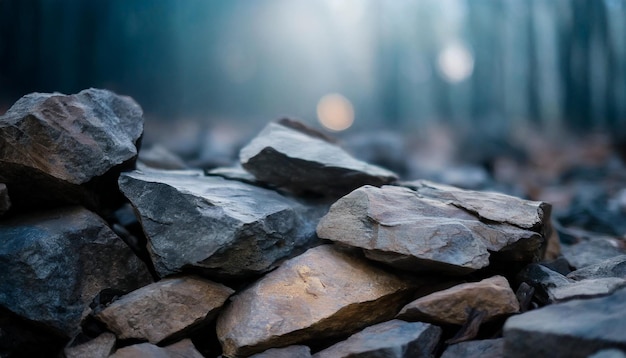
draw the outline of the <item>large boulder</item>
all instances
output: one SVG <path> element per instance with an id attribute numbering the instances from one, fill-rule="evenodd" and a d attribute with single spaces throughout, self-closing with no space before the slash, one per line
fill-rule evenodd
<path id="1" fill-rule="evenodd" d="M 162 276 L 182 271 L 185 267 L 199 269 L 213 276 L 238 277 L 265 272 L 279 260 L 289 256 L 298 248 L 304 248 L 317 240 L 315 233 L 316 218 L 322 214 L 274 191 L 239 182 L 218 177 L 206 177 L 199 171 L 146 171 L 123 173 L 119 180 L 120 188 L 136 210 L 148 240 L 148 248 L 157 272 Z"/>
<path id="2" fill-rule="evenodd" d="M 397 179 L 396 174 L 385 169 L 355 159 L 337 145 L 324 138 L 324 135 L 293 121 L 270 122 L 251 142 L 240 151 L 240 160 L 243 167 L 250 172 L 259 180 L 279 187 L 283 187 L 298 193 L 313 193 L 332 196 L 341 196 L 363 185 L 368 184 L 378 186 L 389 183 Z"/>
<path id="3" fill-rule="evenodd" d="M 319 237 L 363 249 L 367 257 L 402 269 L 414 271 L 438 271 L 453 274 L 465 274 L 488 266 L 494 259 L 505 261 L 509 267 L 514 262 L 524 263 L 538 260 L 541 256 L 545 237 L 543 233 L 549 231 L 549 205 L 526 201 L 505 195 L 485 193 L 482 197 L 461 189 L 421 182 L 425 190 L 394 186 L 373 187 L 363 186 L 341 198 L 331 206 L 330 211 L 319 222 L 317 232 Z M 498 214 L 497 210 L 509 210 L 511 217 Z"/>
<path id="4" fill-rule="evenodd" d="M 70 207 L 16 217 L 0 221 L 0 304 L 20 316 L 48 327 L 67 337 L 71 337 L 78 332 L 81 320 L 89 311 L 89 304 L 101 290 L 109 288 L 125 291 L 130 291 L 149 283 L 151 279 L 145 266 L 122 240 L 114 234 L 100 217 L 81 207 Z"/>
<path id="5" fill-rule="evenodd" d="M 332 245 L 323 245 L 309 250 L 303 254 L 284 263 L 278 268 L 232 298 L 232 302 L 218 318 L 217 333 L 226 356 L 244 356 L 260 352 L 270 348 L 298 344 L 317 339 L 350 334 L 366 326 L 392 318 L 406 301 L 406 296 L 411 287 L 404 281 L 372 265 L 364 259 L 339 250 Z"/>
<path id="6" fill-rule="evenodd" d="M 59 202 L 82 203 L 92 209 L 121 198 L 116 186 L 116 178 L 120 171 L 133 168 L 138 152 L 139 141 L 143 131 L 143 112 L 139 105 L 129 97 L 119 96 L 109 91 L 91 88 L 74 95 L 34 93 L 21 97 L 0 119 L 0 181 L 7 184 L 15 205 L 42 204 L 55 204 Z"/>

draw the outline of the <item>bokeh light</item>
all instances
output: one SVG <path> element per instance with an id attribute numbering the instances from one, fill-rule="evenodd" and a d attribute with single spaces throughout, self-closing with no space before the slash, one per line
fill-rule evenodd
<path id="1" fill-rule="evenodd" d="M 471 76 L 474 68 L 474 56 L 467 46 L 460 42 L 453 42 L 449 44 L 439 53 L 437 61 L 438 67 L 445 80 L 451 83 L 456 83 L 461 82 Z"/>
<path id="2" fill-rule="evenodd" d="M 347 98 L 340 94 L 336 93 L 324 95 L 319 101 L 317 107 L 317 113 L 319 122 L 327 129 L 333 131 L 342 131 L 350 127 L 354 121 L 354 111 L 352 103 Z"/>

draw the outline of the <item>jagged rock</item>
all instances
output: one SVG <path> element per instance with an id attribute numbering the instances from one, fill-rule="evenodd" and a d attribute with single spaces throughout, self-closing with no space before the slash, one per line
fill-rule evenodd
<path id="1" fill-rule="evenodd" d="M 70 207 L 10 218 L 0 222 L 0 304 L 21 316 L 56 330 L 70 338 L 77 332 L 80 321 L 89 309 L 88 305 L 99 291 L 108 288 L 131 291 L 152 281 L 145 266 L 124 242 L 112 232 L 100 217 L 81 207 Z"/>
<path id="2" fill-rule="evenodd" d="M 263 352 L 252 355 L 250 358 L 311 358 L 310 348 L 306 346 L 300 345 L 293 345 L 287 347 L 279 348 L 275 348 L 269 349 Z"/>
<path id="3" fill-rule="evenodd" d="M 7 184 L 0 183 L 0 216 L 7 212 L 10 208 L 11 207 L 11 203 L 6 185 Z"/>
<path id="4" fill-rule="evenodd" d="M 315 230 L 316 219 L 321 214 L 273 191 L 236 181 L 227 180 L 217 177 L 206 177 L 199 171 L 172 172 L 168 171 L 135 171 L 122 174 L 119 181 L 121 190 L 128 198 L 139 214 L 144 231 L 148 239 L 148 248 L 157 272 L 163 276 L 177 272 L 187 267 L 201 269 L 217 276 L 240 276 L 264 272 L 271 268 L 279 260 L 291 255 L 296 249 L 307 246 L 316 241 Z"/>
<path id="5" fill-rule="evenodd" d="M 99 312 L 95 312 L 95 317 L 102 322 L 121 339 L 137 339 L 146 340 L 155 344 L 182 332 L 187 332 L 209 322 L 213 319 L 226 300 L 234 291 L 226 286 L 196 277 L 186 276 L 187 277 L 167 278 L 141 288 L 121 297 Z"/>
<path id="6" fill-rule="evenodd" d="M 0 119 L 0 181 L 7 184 L 14 204 L 26 205 L 30 203 L 57 205 L 58 202 L 81 203 L 92 209 L 103 203 L 113 202 L 121 196 L 117 190 L 116 182 L 119 171 L 133 168 L 137 156 L 139 141 L 143 131 L 143 113 L 139 105 L 129 97 L 119 96 L 109 91 L 91 88 L 74 95 L 34 93 L 21 97 Z"/>
<path id="7" fill-rule="evenodd" d="M 626 289 L 621 289 L 610 295 L 604 297 L 580 300 L 572 300 L 567 302 L 550 305 L 518 315 L 510 317 L 504 325 L 504 356 L 513 358 L 520 357 L 553 357 L 558 358 L 585 357 L 604 349 L 614 348 L 626 350 Z"/>
<path id="8" fill-rule="evenodd" d="M 592 278 L 615 277 L 626 279 L 626 255 L 620 255 L 598 263 L 596 264 L 590 265 L 575 271 L 569 273 L 567 277 L 574 280 L 578 280 Z"/>
<path id="9" fill-rule="evenodd" d="M 541 257 L 541 249 L 544 239 L 541 232 L 548 231 L 549 211 L 545 204 L 525 201 L 500 194 L 483 194 L 481 203 L 479 195 L 452 188 L 449 195 L 439 191 L 439 185 L 420 182 L 425 186 L 417 191 L 405 187 L 387 186 L 380 187 L 364 186 L 341 198 L 332 205 L 328 214 L 321 219 L 317 228 L 318 237 L 362 248 L 368 258 L 386 263 L 401 269 L 416 271 L 441 271 L 453 274 L 465 274 L 487 266 L 496 258 L 508 262 L 525 262 L 537 260 Z M 499 214 L 498 210 L 507 211 L 511 216 Z"/>
<path id="10" fill-rule="evenodd" d="M 367 184 L 378 186 L 389 183 L 397 179 L 395 174 L 382 168 L 355 159 L 337 145 L 326 140 L 323 135 L 310 128 L 306 128 L 301 124 L 294 124 L 283 121 L 270 123 L 246 146 L 240 152 L 240 161 L 244 168 L 255 176 L 258 180 L 289 189 L 295 192 L 310 192 L 324 195 L 335 196 L 343 195 L 354 189 Z"/>
<path id="11" fill-rule="evenodd" d="M 286 262 L 242 292 L 234 296 L 231 303 L 218 318 L 217 333 L 226 356 L 250 355 L 271 348 L 303 343 L 307 341 L 352 333 L 366 326 L 392 318 L 406 301 L 406 296 L 410 288 L 406 282 L 373 266 L 364 259 L 340 250 L 332 245 L 323 245 L 309 250 L 303 254 Z"/>
<path id="12" fill-rule="evenodd" d="M 589 266 L 601 263 L 602 261 L 626 254 L 626 248 L 617 240 L 606 238 L 595 238 L 572 245 L 564 245 L 562 248 L 562 254 L 575 269 L 580 269 Z"/>
<path id="13" fill-rule="evenodd" d="M 460 357 L 467 358 L 503 358 L 504 343 L 504 339 L 499 338 L 497 339 L 492 339 L 472 341 L 463 342 L 449 346 L 442 354 L 441 358 L 456 358 Z"/>
<path id="14" fill-rule="evenodd" d="M 462 325 L 468 320 L 469 308 L 486 312 L 485 321 L 519 312 L 519 303 L 507 280 L 501 276 L 495 276 L 478 282 L 461 284 L 445 290 L 436 292 L 418 299 L 406 305 L 398 314 L 397 318 L 412 321 L 421 321 L 437 323 Z"/>
<path id="15" fill-rule="evenodd" d="M 346 340 L 338 343 L 313 355 L 314 358 L 372 357 L 397 358 L 407 358 L 432 357 L 437 346 L 442 332 L 441 328 L 430 324 L 420 322 L 412 323 L 399 320 L 393 320 L 371 326 L 351 336 Z"/>
<path id="16" fill-rule="evenodd" d="M 190 339 L 185 339 L 173 344 L 165 347 L 161 347 L 148 343 L 137 344 L 125 347 L 118 350 L 112 355 L 109 357 L 114 358 L 203 358 L 203 356 L 197 351 Z"/>
<path id="17" fill-rule="evenodd" d="M 64 351 L 66 358 L 106 358 L 110 356 L 113 351 L 116 341 L 115 335 L 109 332 L 104 332 L 97 337 L 85 343 L 73 347 L 67 348 Z"/>

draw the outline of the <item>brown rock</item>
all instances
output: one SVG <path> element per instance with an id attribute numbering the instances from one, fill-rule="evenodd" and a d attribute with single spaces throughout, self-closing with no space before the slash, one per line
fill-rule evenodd
<path id="1" fill-rule="evenodd" d="M 116 341 L 115 335 L 109 332 L 106 332 L 101 334 L 97 337 L 85 343 L 73 347 L 67 348 L 64 351 L 66 358 L 107 358 L 113 351 Z"/>
<path id="2" fill-rule="evenodd" d="M 164 347 L 160 347 L 149 343 L 145 343 L 133 345 L 119 349 L 114 354 L 109 357 L 114 358 L 203 358 L 203 356 L 197 351 L 190 339 L 185 339 L 174 344 Z"/>
<path id="3" fill-rule="evenodd" d="M 244 291 L 233 297 L 231 304 L 218 318 L 217 333 L 226 356 L 244 356 L 263 351 L 269 348 L 285 346 L 338 335 L 350 334 L 364 327 L 393 317 L 403 303 L 410 286 L 395 276 L 372 266 L 365 260 L 342 251 L 332 245 L 323 245 L 309 250 L 303 254 L 286 262 Z"/>
<path id="4" fill-rule="evenodd" d="M 402 309 L 397 318 L 408 320 L 421 320 L 429 322 L 460 325 L 467 321 L 468 315 L 468 308 L 487 312 L 485 320 L 492 319 L 501 316 L 515 313 L 519 311 L 519 304 L 514 293 L 510 287 L 508 282 L 503 276 L 495 276 L 478 282 L 461 284 L 449 289 L 437 292 L 420 298 L 408 304 Z"/>
<path id="5" fill-rule="evenodd" d="M 215 315 L 224 302 L 234 291 L 228 287 L 200 278 L 188 276 L 175 278 L 167 278 L 132 292 L 113 302 L 100 312 L 96 313 L 95 317 L 103 322 L 121 339 L 127 339 L 131 338 L 147 340 L 152 343 L 157 343 L 178 333 L 185 332 L 209 322 Z"/>

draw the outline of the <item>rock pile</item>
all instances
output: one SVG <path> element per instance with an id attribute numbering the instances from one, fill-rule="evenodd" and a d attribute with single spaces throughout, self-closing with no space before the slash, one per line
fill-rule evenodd
<path id="1" fill-rule="evenodd" d="M 284 120 L 271 123 L 240 152 L 240 166 L 206 171 L 159 164 L 158 155 L 135 167 L 143 125 L 141 110 L 134 100 L 92 88 L 76 95 L 34 94 L 20 99 L 0 120 L 0 344 L 0 357 L 346 357 L 351 356 L 418 357 L 585 356 L 612 349 L 626 349 L 624 251 L 616 246 L 621 256 L 603 254 L 566 261 L 543 262 L 548 241 L 554 240 L 550 204 L 495 193 L 465 190 L 424 180 L 400 182 L 394 173 L 351 157 L 330 138 L 296 121 Z"/>

